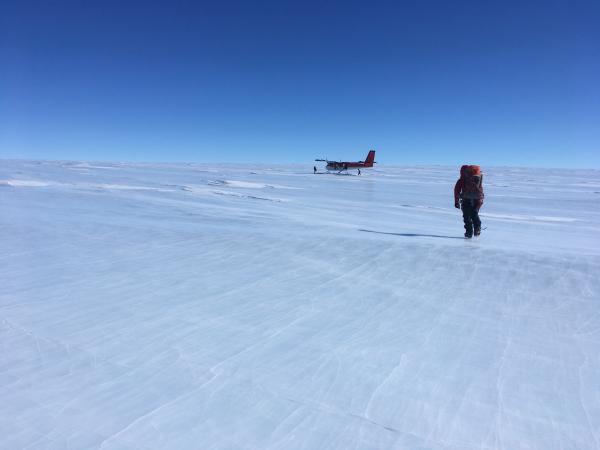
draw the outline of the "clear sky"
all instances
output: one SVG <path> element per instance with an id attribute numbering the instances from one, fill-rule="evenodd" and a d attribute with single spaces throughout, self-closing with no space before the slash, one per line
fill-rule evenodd
<path id="1" fill-rule="evenodd" d="M 600 168 L 600 0 L 591 1 L 359 1 L 160 1 L 29 1 L 0 1 L 0 157 L 87 160 L 228 162 L 292 162 L 312 164 L 314 157 L 356 160 L 365 158 L 368 148 L 376 149 L 380 164 L 460 164 L 507 165 Z"/>

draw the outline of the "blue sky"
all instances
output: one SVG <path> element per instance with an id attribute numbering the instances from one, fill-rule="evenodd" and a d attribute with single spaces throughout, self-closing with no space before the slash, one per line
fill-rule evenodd
<path id="1" fill-rule="evenodd" d="M 554 1 L 533 2 L 439 1 L 399 2 L 308 1 L 222 2 L 164 1 L 116 2 L 36 1 L 2 2 L 0 14 L 0 158 L 143 161 L 252 162 L 291 162 L 312 164 L 314 157 L 362 159 L 370 147 L 378 150 L 377 161 L 390 164 L 461 164 L 504 165 L 600 168 L 600 2 Z"/>

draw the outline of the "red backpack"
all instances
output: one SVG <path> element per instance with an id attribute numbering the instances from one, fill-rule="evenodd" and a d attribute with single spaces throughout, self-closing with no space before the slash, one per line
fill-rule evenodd
<path id="1" fill-rule="evenodd" d="M 461 168 L 461 179 L 463 180 L 462 195 L 462 199 L 468 199 L 481 200 L 484 196 L 482 182 L 483 176 L 479 165 L 463 165 Z"/>

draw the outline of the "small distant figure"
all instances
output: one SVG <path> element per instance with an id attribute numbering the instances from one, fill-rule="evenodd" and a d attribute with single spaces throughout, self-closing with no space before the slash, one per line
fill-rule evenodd
<path id="1" fill-rule="evenodd" d="M 360 168 L 356 169 L 358 170 L 358 174 L 360 177 L 361 173 Z"/>
<path id="2" fill-rule="evenodd" d="M 316 166 L 313 166 L 314 175 L 315 174 L 317 173 L 317 169 Z"/>
<path id="3" fill-rule="evenodd" d="M 455 208 L 462 208 L 465 232 L 465 238 L 470 239 L 474 235 L 479 237 L 481 230 L 481 222 L 478 213 L 483 203 L 484 195 L 482 183 L 483 176 L 479 166 L 475 165 L 463 165 L 460 170 L 460 179 L 455 183 L 454 192 Z"/>

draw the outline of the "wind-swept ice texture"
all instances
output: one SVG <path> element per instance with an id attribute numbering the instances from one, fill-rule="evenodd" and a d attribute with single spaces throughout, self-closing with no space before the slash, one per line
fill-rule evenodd
<path id="1" fill-rule="evenodd" d="M 464 241 L 460 212 L 453 208 L 452 190 L 459 168 L 377 168 L 360 176 L 312 175 L 312 167 L 269 167 L 1 161 L 0 170 L 0 343 L 0 448 L 5 449 L 387 449 L 540 449 L 599 449 L 600 440 L 600 172 L 495 168 L 485 172 L 486 202 L 481 212 L 486 229 L 478 240 Z"/>

